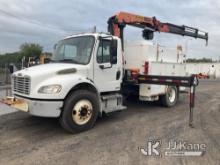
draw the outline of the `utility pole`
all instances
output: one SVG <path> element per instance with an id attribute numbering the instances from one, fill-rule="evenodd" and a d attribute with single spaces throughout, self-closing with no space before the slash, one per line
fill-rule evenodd
<path id="1" fill-rule="evenodd" d="M 156 60 L 158 63 L 159 55 L 159 44 L 157 44 L 157 49 Z"/>
<path id="2" fill-rule="evenodd" d="M 96 33 L 97 29 L 95 25 L 93 28 L 93 33 Z"/>
<path id="3" fill-rule="evenodd" d="M 157 45 L 156 59 L 157 63 L 159 60 L 160 53 L 163 53 L 163 50 L 160 50 L 160 47 L 165 47 L 165 46 L 158 44 Z M 161 57 L 162 59 L 162 56 Z"/>
<path id="4" fill-rule="evenodd" d="M 188 53 L 188 41 L 191 41 L 193 39 L 189 38 L 191 39 L 187 39 L 185 43 L 185 54 L 187 57 Z"/>

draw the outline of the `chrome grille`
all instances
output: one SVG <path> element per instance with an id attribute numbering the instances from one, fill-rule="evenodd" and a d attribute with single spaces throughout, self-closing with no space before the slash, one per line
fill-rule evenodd
<path id="1" fill-rule="evenodd" d="M 30 78 L 26 76 L 25 77 L 13 76 L 13 91 L 19 93 L 27 95 L 31 94 L 30 93 Z"/>

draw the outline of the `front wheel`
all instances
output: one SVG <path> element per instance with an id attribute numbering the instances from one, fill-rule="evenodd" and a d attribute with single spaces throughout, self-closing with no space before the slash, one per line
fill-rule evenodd
<path id="1" fill-rule="evenodd" d="M 167 107 L 171 107 L 175 105 L 178 99 L 178 92 L 177 87 L 173 86 L 168 86 L 166 90 L 166 91 L 165 95 L 160 96 L 160 101 L 162 105 L 163 106 Z"/>
<path id="2" fill-rule="evenodd" d="M 60 117 L 60 122 L 62 127 L 66 130 L 72 133 L 75 133 L 85 131 L 93 127 L 98 115 L 99 109 L 99 101 L 96 94 L 90 91 L 84 90 L 80 90 L 72 92 L 65 101 L 63 111 Z"/>

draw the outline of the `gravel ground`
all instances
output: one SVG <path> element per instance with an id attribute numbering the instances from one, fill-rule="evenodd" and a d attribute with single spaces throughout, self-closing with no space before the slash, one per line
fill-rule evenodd
<path id="1" fill-rule="evenodd" d="M 72 135 L 64 131 L 60 126 L 57 119 L 43 118 L 33 117 L 23 112 L 16 112 L 9 114 L 0 116 L 0 164 L 6 165 L 15 164 L 70 164 L 129 164 L 133 165 L 144 164 L 201 164 L 208 165 L 206 164 L 220 165 L 220 159 L 219 155 L 220 149 L 220 94 L 220 81 L 202 81 L 197 89 L 195 114 L 194 119 L 195 128 L 188 128 L 189 109 L 188 104 L 188 95 L 184 94 L 180 95 L 180 100 L 174 108 L 164 108 L 160 107 L 155 103 L 148 103 L 133 101 L 128 101 L 128 109 L 118 114 L 102 118 L 98 120 L 94 128 L 86 132 Z M 200 157 L 168 157 L 163 154 L 164 148 L 161 147 L 162 157 L 145 156 L 140 151 L 138 147 L 145 146 L 149 139 L 160 139 L 164 145 L 171 140 L 183 140 L 192 143 L 206 143 L 206 151 L 204 155 Z M 0 111 L 7 111 L 3 105 L 0 105 Z"/>

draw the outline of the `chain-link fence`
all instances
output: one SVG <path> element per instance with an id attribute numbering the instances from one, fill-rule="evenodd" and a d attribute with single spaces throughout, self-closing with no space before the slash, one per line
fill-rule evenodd
<path id="1" fill-rule="evenodd" d="M 0 85 L 6 85 L 11 83 L 11 79 L 10 76 L 11 78 L 10 74 L 11 76 L 10 72 L 9 67 L 6 63 L 3 67 L 1 64 L 0 69 Z"/>
<path id="2" fill-rule="evenodd" d="M 5 86 L 0 86 L 0 100 L 6 98 L 8 96 L 12 96 L 11 86 L 9 85 L 3 85 Z"/>
<path id="3" fill-rule="evenodd" d="M 5 96 L 10 96 L 11 94 L 11 78 L 10 69 L 8 65 L 6 64 L 4 65 L 0 65 L 0 99 L 3 98 L 7 97 Z"/>

